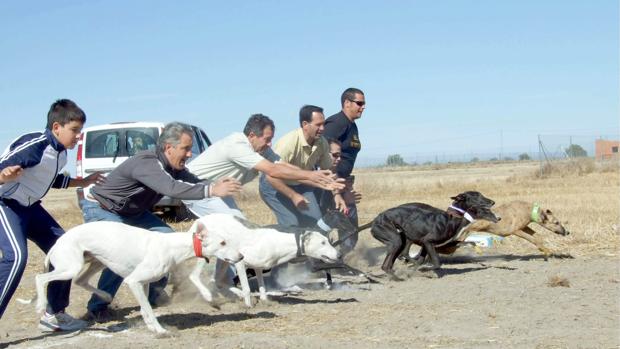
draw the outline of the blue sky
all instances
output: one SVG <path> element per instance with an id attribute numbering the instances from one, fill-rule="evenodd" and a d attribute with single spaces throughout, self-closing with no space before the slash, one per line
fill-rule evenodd
<path id="1" fill-rule="evenodd" d="M 576 1 L 365 1 L 347 2 L 325 1 L 57 1 L 0 1 L 0 101 L 5 127 L 0 130 L 0 148 L 23 132 L 43 129 L 48 106 L 57 98 L 72 98 L 87 112 L 89 125 L 132 120 L 184 121 L 202 126 L 214 141 L 242 128 L 250 114 L 259 112 L 270 116 L 276 123 L 276 138 L 298 126 L 298 110 L 304 103 L 322 106 L 328 116 L 339 111 L 339 94 L 352 85 L 366 91 L 367 109 L 358 123 L 362 145 L 359 163 L 384 162 L 388 154 L 400 154 L 407 159 L 436 154 L 466 154 L 537 151 L 537 134 L 584 136 L 619 135 L 618 1 Z"/>

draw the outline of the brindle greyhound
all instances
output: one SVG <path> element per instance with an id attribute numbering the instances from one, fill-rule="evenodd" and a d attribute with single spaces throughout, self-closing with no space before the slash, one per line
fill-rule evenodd
<path id="1" fill-rule="evenodd" d="M 570 257 L 570 255 L 562 255 L 554 253 L 544 246 L 543 242 L 539 235 L 532 229 L 528 225 L 532 223 L 536 224 L 559 235 L 566 236 L 570 234 L 562 225 L 549 209 L 545 209 L 536 203 L 515 200 L 501 205 L 494 208 L 494 212 L 498 214 L 502 219 L 497 223 L 481 220 L 475 222 L 468 227 L 459 238 L 450 243 L 435 249 L 442 254 L 452 254 L 461 246 L 468 243 L 464 241 L 470 232 L 475 231 L 485 232 L 504 237 L 514 235 L 523 238 L 536 246 L 543 254 L 546 261 L 549 256 Z M 419 254 L 411 260 L 403 254 L 402 259 L 420 264 L 424 261 L 423 256 Z M 446 212 L 458 216 L 462 214 L 450 207 Z"/>
<path id="2" fill-rule="evenodd" d="M 504 237 L 514 235 L 524 239 L 535 245 L 544 255 L 545 259 L 550 256 L 555 255 L 552 251 L 545 247 L 541 238 L 536 232 L 527 225 L 533 223 L 559 235 L 566 236 L 570 234 L 562 225 L 549 209 L 545 209 L 538 204 L 534 203 L 516 200 L 496 207 L 494 211 L 502 216 L 502 220 L 497 223 L 493 223 L 486 221 L 478 221 L 467 228 L 467 232 L 472 231 L 481 231 Z"/>

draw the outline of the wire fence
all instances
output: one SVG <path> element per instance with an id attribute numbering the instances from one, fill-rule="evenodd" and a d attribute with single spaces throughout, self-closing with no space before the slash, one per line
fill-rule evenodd
<path id="1" fill-rule="evenodd" d="M 598 159 L 602 155 L 597 155 L 597 143 L 601 146 L 602 142 L 609 148 L 604 159 L 614 159 L 618 157 L 618 149 L 617 144 L 620 140 L 620 134 L 612 135 L 606 135 L 589 136 L 579 135 L 538 135 L 538 144 L 532 144 L 529 149 L 523 151 L 498 149 L 487 152 L 436 153 L 413 154 L 404 149 L 402 153 L 394 154 L 387 154 L 380 156 L 365 156 L 361 152 L 355 166 L 364 167 L 410 165 L 408 166 L 453 163 L 460 163 L 484 161 L 503 161 L 534 160 L 544 162 L 550 162 L 567 159 L 573 157 L 589 157 Z"/>

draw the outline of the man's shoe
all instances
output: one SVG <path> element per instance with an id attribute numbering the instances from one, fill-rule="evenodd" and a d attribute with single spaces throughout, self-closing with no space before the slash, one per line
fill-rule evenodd
<path id="1" fill-rule="evenodd" d="M 61 312 L 54 314 L 49 314 L 45 312 L 40 319 L 39 326 L 38 324 L 39 329 L 45 332 L 70 331 L 75 331 L 83 329 L 87 326 L 87 322 L 82 320 L 76 319 L 69 315 L 63 312 Z"/>

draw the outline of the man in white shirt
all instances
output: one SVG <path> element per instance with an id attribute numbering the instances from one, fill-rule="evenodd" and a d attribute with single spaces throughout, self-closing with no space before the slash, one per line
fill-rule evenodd
<path id="1" fill-rule="evenodd" d="M 222 178 L 233 178 L 244 184 L 257 177 L 259 172 L 284 180 L 296 180 L 309 185 L 327 190 L 340 189 L 344 187 L 329 170 L 316 171 L 304 170 L 286 163 L 278 162 L 279 158 L 271 149 L 271 143 L 275 130 L 275 125 L 269 117 L 261 114 L 255 114 L 250 117 L 245 126 L 243 133 L 234 133 L 214 143 L 204 152 L 187 165 L 188 169 L 200 179 L 216 180 Z M 199 217 L 213 213 L 229 213 L 240 217 L 244 217 L 232 197 L 216 197 L 199 200 L 183 200 L 190 211 Z"/>

